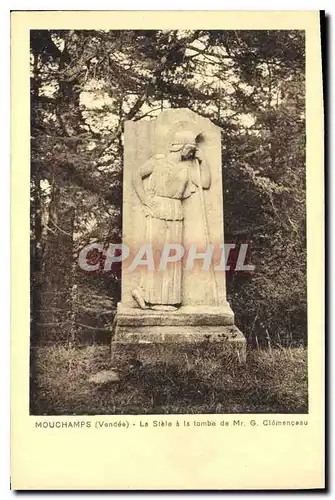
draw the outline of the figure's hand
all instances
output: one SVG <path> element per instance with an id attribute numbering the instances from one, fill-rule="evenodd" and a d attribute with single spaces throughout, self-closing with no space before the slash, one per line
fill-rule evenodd
<path id="1" fill-rule="evenodd" d="M 148 195 L 142 200 L 142 201 L 146 215 L 152 215 L 152 213 L 155 209 L 157 205 L 155 201 L 152 196 Z"/>
<path id="2" fill-rule="evenodd" d="M 156 203 L 152 196 L 148 195 L 143 199 L 143 205 L 144 205 L 150 209 L 152 210 L 153 209 L 156 207 Z"/>
<path id="3" fill-rule="evenodd" d="M 199 163 L 203 162 L 204 158 L 204 156 L 202 152 L 199 148 L 196 148 L 195 155 L 194 157 L 199 161 Z"/>

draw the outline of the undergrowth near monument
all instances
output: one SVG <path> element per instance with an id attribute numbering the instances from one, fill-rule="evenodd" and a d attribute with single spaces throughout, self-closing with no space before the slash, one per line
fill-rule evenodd
<path id="1" fill-rule="evenodd" d="M 241 365 L 233 358 L 227 358 L 226 362 L 219 368 L 210 362 L 191 364 L 186 361 L 183 366 L 171 364 L 157 363 L 146 366 L 134 365 L 125 373 L 121 374 L 119 381 L 96 385 L 89 382 L 89 377 L 103 370 L 111 370 L 110 351 L 106 346 L 75 347 L 63 346 L 33 348 L 32 355 L 34 369 L 31 374 L 31 404 L 30 413 L 34 415 L 64 415 L 161 414 L 242 413 L 308 413 L 307 350 L 302 347 L 267 349 L 250 349 L 247 356 L 247 365 Z"/>

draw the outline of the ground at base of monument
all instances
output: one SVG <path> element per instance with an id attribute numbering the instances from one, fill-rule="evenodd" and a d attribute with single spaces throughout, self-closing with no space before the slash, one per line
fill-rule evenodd
<path id="1" fill-rule="evenodd" d="M 219 367 L 209 355 L 205 359 L 201 357 L 185 360 L 180 366 L 176 363 L 158 363 L 145 366 L 135 365 L 116 382 L 112 381 L 104 384 L 92 384 L 90 378 L 105 370 L 113 370 L 109 346 L 76 346 L 56 345 L 31 349 L 34 368 L 30 385 L 35 388 L 31 393 L 30 415 L 106 415 L 183 414 L 276 413 L 308 414 L 308 388 L 307 349 L 302 347 L 264 349 L 247 349 L 247 364 L 239 364 L 235 357 L 226 356 L 224 364 Z"/>

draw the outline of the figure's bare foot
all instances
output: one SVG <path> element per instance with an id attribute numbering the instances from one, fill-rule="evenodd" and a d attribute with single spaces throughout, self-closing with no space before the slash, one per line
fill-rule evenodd
<path id="1" fill-rule="evenodd" d="M 139 288 L 135 288 L 137 289 L 132 290 L 132 296 L 137 303 L 141 309 L 148 309 L 148 307 L 146 304 L 140 289 Z"/>
<path id="2" fill-rule="evenodd" d="M 163 311 L 174 311 L 178 310 L 178 307 L 170 305 L 152 305 L 151 308 L 152 310 Z"/>

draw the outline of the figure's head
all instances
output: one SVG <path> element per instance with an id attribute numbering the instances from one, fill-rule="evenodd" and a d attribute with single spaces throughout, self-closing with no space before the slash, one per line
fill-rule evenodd
<path id="1" fill-rule="evenodd" d="M 171 152 L 180 152 L 181 160 L 188 160 L 194 158 L 194 154 L 196 150 L 196 134 L 191 131 L 187 130 L 183 130 L 176 133 L 173 139 L 171 148 L 170 149 Z"/>

